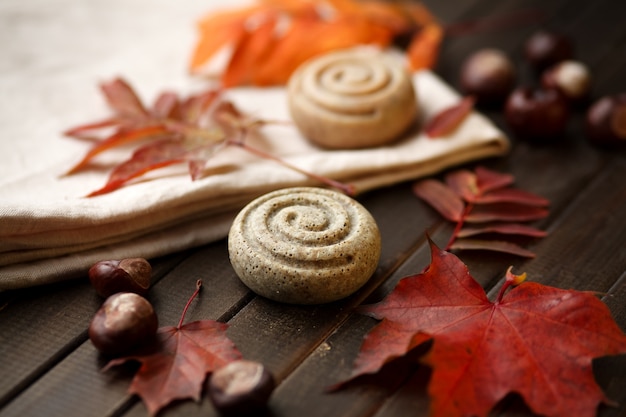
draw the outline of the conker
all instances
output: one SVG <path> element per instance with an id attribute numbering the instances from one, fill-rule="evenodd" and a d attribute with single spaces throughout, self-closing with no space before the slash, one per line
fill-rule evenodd
<path id="1" fill-rule="evenodd" d="M 244 360 L 236 360 L 213 372 L 209 382 L 208 395 L 217 410 L 227 415 L 239 415 L 257 411 L 265 407 L 275 387 L 275 381 L 272 374 L 259 362 Z"/>
<path id="2" fill-rule="evenodd" d="M 544 88 L 549 89 L 555 89 L 565 97 L 571 104 L 578 104 L 584 102 L 588 96 L 590 89 L 591 80 L 590 73 L 586 65 L 580 62 L 571 60 L 566 60 L 548 69 L 543 73 L 541 81 Z"/>
<path id="3" fill-rule="evenodd" d="M 89 328 L 89 337 L 93 344 L 100 352 L 110 355 L 116 355 L 128 352 L 142 343 L 153 338 L 158 328 L 158 319 L 150 302 L 138 294 L 132 293 L 118 293 L 108 297 L 92 319 Z"/>
<path id="4" fill-rule="evenodd" d="M 626 146 L 626 93 L 622 93 L 616 95 L 608 96 L 598 99 L 588 110 L 586 116 L 586 134 L 588 138 L 592 143 L 603 146 L 614 147 Z"/>
<path id="5" fill-rule="evenodd" d="M 131 292 L 143 295 L 147 294 L 150 284 L 152 269 L 148 261 L 142 258 L 128 258 L 120 260 L 111 260 L 101 261 L 93 265 L 89 270 L 88 274 L 91 284 L 100 296 L 107 297 L 118 292 Z"/>
<path id="6" fill-rule="evenodd" d="M 572 42 L 566 36 L 552 31 L 544 30 L 540 30 L 531 35 L 527 40 L 524 46 L 524 51 L 526 58 L 535 69 L 540 72 L 562 61 L 572 59 L 574 54 Z"/>
<path id="7" fill-rule="evenodd" d="M 461 88 L 466 94 L 474 96 L 480 104 L 493 104 L 503 102 L 514 87 L 516 76 L 514 67 L 508 56 L 503 52 L 497 49 L 488 48 L 479 50 L 468 57 L 464 62 L 461 68 L 460 79 L 460 84 Z"/>
<path id="8" fill-rule="evenodd" d="M 567 103 L 560 94 L 553 90 L 533 89 L 526 87 L 519 87 L 513 91 L 507 100 L 505 108 L 505 117 L 509 125 L 515 134 L 527 139 L 557 139 L 564 131 L 568 120 L 569 112 Z"/>

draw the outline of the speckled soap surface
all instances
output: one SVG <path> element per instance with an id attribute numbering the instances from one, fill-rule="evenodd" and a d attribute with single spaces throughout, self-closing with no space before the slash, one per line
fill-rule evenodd
<path id="1" fill-rule="evenodd" d="M 355 200 L 341 193 L 327 189 L 310 187 L 280 189 L 262 196 L 251 202 L 238 214 L 230 230 L 228 242 L 230 261 L 235 271 L 244 284 L 258 294 L 277 301 L 298 304 L 317 304 L 331 302 L 348 296 L 363 286 L 375 271 L 380 257 L 381 245 L 380 234 L 375 221 L 369 212 Z"/>

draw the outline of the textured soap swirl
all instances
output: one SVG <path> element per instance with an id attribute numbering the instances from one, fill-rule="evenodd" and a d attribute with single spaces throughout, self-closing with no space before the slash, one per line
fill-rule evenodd
<path id="1" fill-rule="evenodd" d="M 321 188 L 299 187 L 279 190 L 262 196 L 248 204 L 236 217 L 229 233 L 229 254 L 232 266 L 244 284 L 260 295 L 277 301 L 300 304 L 317 304 L 338 300 L 351 294 L 362 286 L 371 276 L 377 267 L 381 247 L 379 230 L 374 220 L 367 210 L 357 202 L 341 193 Z"/>
<path id="2" fill-rule="evenodd" d="M 382 145 L 396 139 L 414 123 L 418 115 L 416 96 L 412 81 L 400 61 L 379 51 L 357 49 L 337 52 L 322 56 L 304 63 L 291 77 L 288 84 L 288 99 L 291 116 L 300 131 L 312 142 L 327 148 L 360 148 Z"/>

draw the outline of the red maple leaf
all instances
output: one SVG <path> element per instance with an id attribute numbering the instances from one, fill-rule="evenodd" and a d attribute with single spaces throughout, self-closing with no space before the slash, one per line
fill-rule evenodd
<path id="1" fill-rule="evenodd" d="M 112 360 L 106 365 L 105 369 L 131 361 L 137 361 L 142 363 L 129 388 L 129 393 L 139 395 L 146 405 L 150 414 L 154 415 L 173 400 L 191 398 L 198 401 L 200 397 L 202 386 L 207 374 L 230 362 L 241 358 L 241 354 L 225 333 L 227 325 L 216 321 L 204 320 L 183 324 L 184 317 L 191 302 L 199 292 L 201 284 L 198 280 L 196 292 L 192 295 L 183 312 L 178 327 L 166 326 L 158 329 L 155 343 L 144 352 Z"/>
<path id="2" fill-rule="evenodd" d="M 488 235 L 542 237 L 546 235 L 544 231 L 519 223 L 540 219 L 548 216 L 548 200 L 535 194 L 511 186 L 515 180 L 512 175 L 499 173 L 482 167 L 477 167 L 474 172 L 466 170 L 460 170 L 449 173 L 443 182 L 430 178 L 418 181 L 413 186 L 413 192 L 436 210 L 446 219 L 456 223 L 455 229 L 444 249 L 477 249 L 504 252 L 525 257 L 534 257 L 534 253 L 515 243 L 501 240 L 490 240 Z M 467 238 L 481 234 L 483 238 Z M 475 226 L 467 226 L 468 222 Z"/>
<path id="3" fill-rule="evenodd" d="M 405 355 L 415 347 L 431 339 L 433 345 L 420 361 L 433 368 L 428 390 L 431 400 L 431 416 L 486 416 L 494 405 L 510 393 L 518 393 L 534 413 L 557 417 L 594 417 L 598 404 L 610 402 L 595 381 L 592 369 L 592 358 L 626 353 L 626 336 L 613 320 L 609 310 L 593 293 L 565 290 L 524 281 L 525 275 L 517 276 L 509 271 L 495 301 L 490 301 L 481 286 L 471 277 L 467 268 L 455 255 L 437 248 L 431 241 L 432 261 L 424 273 L 402 279 L 394 290 L 381 303 L 363 308 L 364 313 L 382 320 L 366 337 L 356 360 L 353 378 L 363 374 L 375 373 L 391 360 Z"/>

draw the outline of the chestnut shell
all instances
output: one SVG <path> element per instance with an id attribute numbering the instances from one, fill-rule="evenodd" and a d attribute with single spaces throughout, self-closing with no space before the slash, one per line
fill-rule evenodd
<path id="1" fill-rule="evenodd" d="M 91 267 L 88 272 L 89 279 L 96 292 L 103 297 L 108 297 L 119 292 L 131 292 L 143 295 L 147 294 L 150 284 L 152 272 L 152 268 L 148 261 L 142 258 L 129 258 L 120 260 L 107 260 L 98 262 Z"/>
<path id="2" fill-rule="evenodd" d="M 535 140 L 553 140 L 562 137 L 569 117 L 569 110 L 568 105 L 564 98 L 555 90 L 534 89 L 527 87 L 519 87 L 512 92 L 507 100 L 505 108 L 505 116 L 508 123 L 514 133 L 526 139 Z"/>
<path id="3" fill-rule="evenodd" d="M 531 35 L 525 43 L 524 48 L 525 57 L 536 70 L 540 72 L 564 60 L 572 59 L 574 55 L 574 50 L 573 45 L 570 39 L 564 35 L 550 30 L 539 30 Z"/>
<path id="4" fill-rule="evenodd" d="M 460 77 L 460 85 L 465 94 L 473 95 L 480 104 L 493 104 L 502 103 L 515 86 L 516 74 L 513 64 L 507 55 L 498 49 L 486 48 L 477 51 L 468 57 L 464 62 L 461 68 Z"/>
<path id="5" fill-rule="evenodd" d="M 108 355 L 117 355 L 130 352 L 134 348 L 150 340 L 155 336 L 158 326 L 158 320 L 155 312 L 149 301 L 136 293 L 116 293 L 105 300 L 103 304 L 93 317 L 88 330 L 90 340 L 99 351 Z"/>
<path id="6" fill-rule="evenodd" d="M 605 147 L 626 147 L 626 93 L 622 93 L 616 95 L 606 96 L 599 99 L 591 105 L 586 114 L 585 127 L 585 133 L 591 143 Z"/>
<path id="7" fill-rule="evenodd" d="M 208 395 L 215 407 L 222 413 L 228 415 L 239 415 L 248 414 L 264 409 L 275 387 L 275 381 L 272 374 L 261 363 L 247 360 L 238 360 L 228 364 L 214 372 L 209 380 Z"/>

